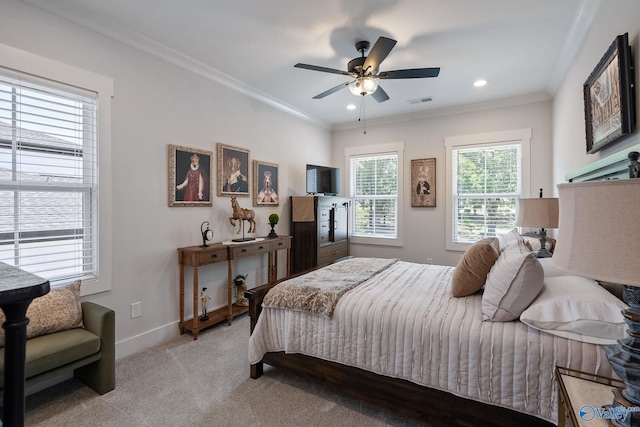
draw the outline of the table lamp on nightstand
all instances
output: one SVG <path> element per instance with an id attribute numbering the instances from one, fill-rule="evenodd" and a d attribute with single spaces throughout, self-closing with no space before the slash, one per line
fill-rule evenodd
<path id="1" fill-rule="evenodd" d="M 539 198 L 518 199 L 516 226 L 539 228 L 540 242 L 541 247 L 535 253 L 536 258 L 547 258 L 553 255 L 546 247 L 546 228 L 558 228 L 558 221 L 559 211 L 557 198 L 542 198 L 542 189 L 540 189 L 540 194 Z"/>
<path id="2" fill-rule="evenodd" d="M 625 420 L 610 420 L 615 426 L 640 426 L 640 408 L 640 275 L 638 268 L 640 241 L 640 179 L 629 179 L 562 184 L 558 185 L 560 214 L 557 245 L 552 260 L 552 265 L 567 272 L 605 282 L 625 285 L 623 298 L 630 307 L 622 312 L 628 327 L 628 336 L 618 340 L 618 344 L 603 346 L 613 370 L 624 381 L 627 387 L 621 392 L 616 389 L 612 406 L 625 411 L 628 415 Z"/>

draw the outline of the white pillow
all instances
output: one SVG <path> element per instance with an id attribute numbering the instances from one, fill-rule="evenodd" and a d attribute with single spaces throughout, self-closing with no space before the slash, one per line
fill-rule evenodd
<path id="1" fill-rule="evenodd" d="M 542 292 L 520 316 L 522 322 L 536 329 L 559 336 L 583 342 L 606 345 L 615 344 L 617 339 L 626 337 L 626 325 L 621 311 L 626 308 L 626 304 L 601 287 L 597 282 L 583 277 L 575 276 L 558 276 L 545 278 Z"/>
<path id="2" fill-rule="evenodd" d="M 567 276 L 572 275 L 557 268 L 552 265 L 552 258 L 539 258 L 538 260 L 542 266 L 544 271 L 544 277 L 546 278 L 560 276 Z"/>
<path id="3" fill-rule="evenodd" d="M 500 252 L 504 252 L 508 247 L 522 240 L 522 238 L 519 234 L 517 228 L 515 228 L 504 234 L 497 236 L 499 242 Z"/>
<path id="4" fill-rule="evenodd" d="M 483 320 L 506 322 L 517 319 L 542 290 L 544 275 L 543 268 L 530 250 L 525 245 L 521 239 L 515 244 L 508 247 L 499 257 L 488 274 L 482 299 Z"/>

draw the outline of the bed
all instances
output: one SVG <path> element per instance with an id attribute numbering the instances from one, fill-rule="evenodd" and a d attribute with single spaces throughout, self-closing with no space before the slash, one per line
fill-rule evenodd
<path id="1" fill-rule="evenodd" d="M 558 393 L 554 377 L 555 366 L 559 366 L 610 377 L 614 375 L 600 345 L 563 337 L 536 329 L 518 321 L 483 321 L 482 294 L 474 294 L 460 298 L 452 297 L 451 284 L 456 267 L 417 264 L 394 260 L 362 259 L 351 259 L 291 278 L 252 289 L 245 294 L 250 300 L 251 334 L 249 352 L 252 379 L 263 375 L 263 363 L 289 370 L 337 389 L 342 393 L 418 418 L 435 426 L 512 426 L 521 423 L 528 426 L 547 426 L 556 424 Z M 334 295 L 308 307 L 285 307 L 293 301 L 306 301 L 304 295 L 298 296 L 285 292 L 278 297 L 272 289 L 287 288 L 289 282 L 321 281 L 352 281 Z M 545 269 L 545 283 L 558 279 Z"/>

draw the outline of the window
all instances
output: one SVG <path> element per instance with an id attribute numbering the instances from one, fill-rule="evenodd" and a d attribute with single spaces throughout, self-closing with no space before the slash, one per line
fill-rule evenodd
<path id="1" fill-rule="evenodd" d="M 353 243 L 370 243 L 390 245 L 401 245 L 401 197 L 401 184 L 403 143 L 385 144 L 376 146 L 347 148 L 345 152 L 347 159 L 347 169 L 349 173 L 349 191 L 353 201 L 351 234 Z"/>
<path id="2" fill-rule="evenodd" d="M 100 275 L 110 278 L 110 255 L 100 258 L 101 250 L 111 249 L 101 242 L 101 231 L 99 225 L 100 203 L 109 199 L 99 195 L 98 157 L 100 152 L 98 142 L 102 143 L 101 135 L 106 135 L 104 143 L 109 147 L 108 132 L 99 132 L 100 125 L 108 126 L 108 122 L 98 118 L 98 103 L 106 99 L 104 94 L 64 83 L 58 72 L 65 74 L 67 80 L 79 73 L 91 79 L 90 73 L 32 55 L 35 64 L 44 65 L 56 80 L 33 76 L 33 69 L 28 74 L 14 69 L 0 67 L 0 260 L 46 278 L 54 285 L 78 279 L 83 279 L 83 294 L 99 292 L 110 288 L 107 282 L 98 280 Z M 110 81 L 105 80 L 95 85 L 107 91 L 107 101 L 99 104 L 108 119 L 110 115 Z M 11 49 L 1 61 L 10 63 L 15 50 Z M 111 186 L 105 185 L 99 191 L 109 190 Z"/>
<path id="3" fill-rule="evenodd" d="M 523 189 L 528 188 L 528 169 L 530 129 L 519 131 L 514 131 L 446 138 L 447 163 L 450 174 L 447 178 L 447 249 L 465 249 L 469 244 L 485 237 L 500 235 L 515 227 L 517 199 L 526 196 Z"/>

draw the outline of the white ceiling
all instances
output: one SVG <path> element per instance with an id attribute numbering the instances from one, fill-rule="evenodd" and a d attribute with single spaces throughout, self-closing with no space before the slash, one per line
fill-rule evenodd
<path id="1" fill-rule="evenodd" d="M 338 128 L 357 124 L 361 100 L 345 89 L 317 101 L 311 97 L 350 79 L 345 76 L 293 68 L 299 62 L 346 70 L 348 61 L 360 55 L 355 48 L 355 41 L 368 40 L 373 44 L 380 35 L 399 41 L 379 71 L 410 68 L 441 67 L 438 78 L 381 81 L 391 99 L 380 104 L 368 95 L 364 100 L 367 120 L 389 120 L 408 115 L 417 116 L 487 104 L 520 102 L 524 99 L 547 99 L 552 96 L 589 25 L 600 0 L 235 0 L 228 1 L 204 0 L 25 0 L 30 3 L 127 44 L 157 55 L 325 127 Z M 422 97 L 433 97 L 431 102 L 412 105 L 406 101 Z M 479 78 L 488 80 L 486 87 L 476 89 L 472 83 Z M 358 106 L 353 112 L 346 109 L 348 103 Z"/>

